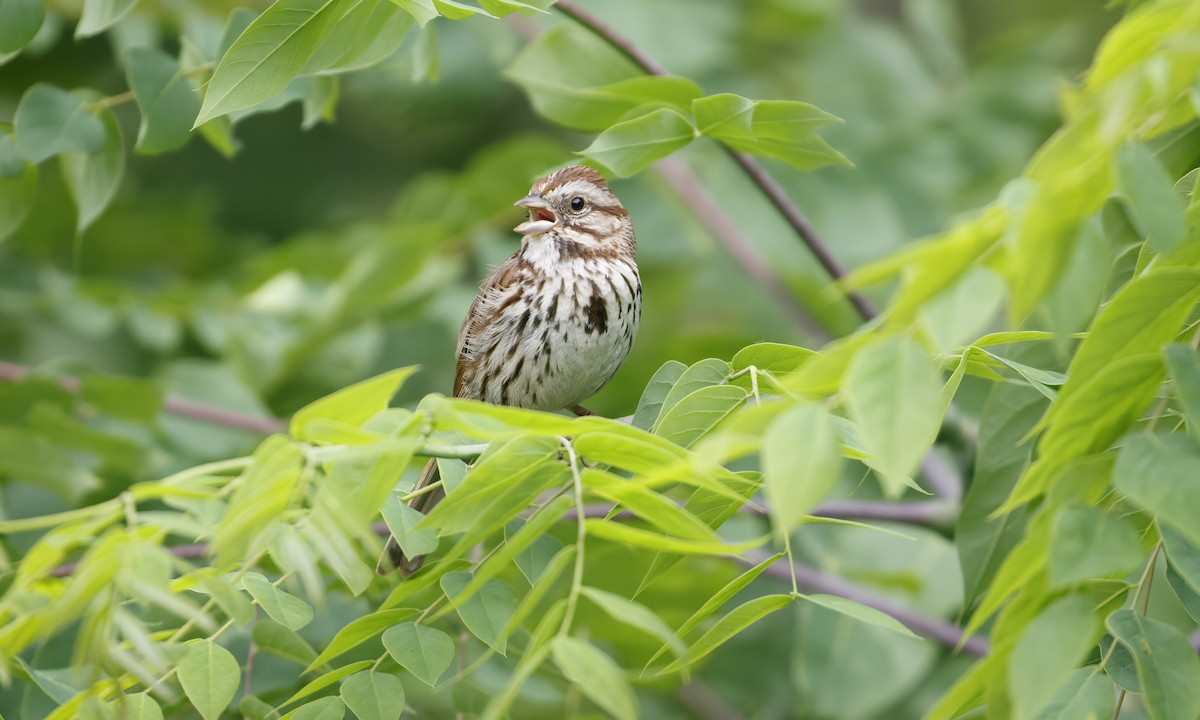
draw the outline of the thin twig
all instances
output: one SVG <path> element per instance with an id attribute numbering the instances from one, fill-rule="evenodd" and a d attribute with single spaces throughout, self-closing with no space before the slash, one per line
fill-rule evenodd
<path id="1" fill-rule="evenodd" d="M 680 199 L 687 205 L 688 209 L 725 249 L 729 254 L 805 335 L 815 344 L 822 344 L 830 339 L 829 333 L 798 299 L 771 265 L 728 215 L 721 208 L 712 196 L 683 162 L 675 158 L 667 158 L 656 163 L 655 168 Z"/>
<path id="2" fill-rule="evenodd" d="M 938 642 L 951 649 L 961 646 L 964 652 L 981 657 L 988 655 L 989 643 L 985 637 L 976 634 L 964 640 L 964 632 L 962 628 L 944 620 L 928 616 L 907 608 L 844 579 L 802 564 L 796 564 L 790 569 L 777 562 L 766 569 L 766 574 L 784 580 L 790 580 L 793 572 L 800 585 L 815 591 L 849 599 L 880 611 L 894 618 L 915 632 Z M 765 553 L 755 552 L 737 560 L 752 567 L 769 557 Z"/>
<path id="3" fill-rule="evenodd" d="M 841 280 L 846 274 L 845 270 L 813 227 L 805 215 L 788 197 L 781 187 L 752 156 L 733 150 L 727 146 L 722 145 L 733 160 L 776 208 L 805 244 L 832 279 Z M 579 7 L 570 0 L 559 0 L 554 7 L 587 28 L 619 51 L 635 63 L 645 72 L 652 75 L 669 75 L 668 71 L 630 41 L 597 17 Z M 847 297 L 863 320 L 870 320 L 876 317 L 878 312 L 866 297 L 855 291 L 847 291 Z"/>

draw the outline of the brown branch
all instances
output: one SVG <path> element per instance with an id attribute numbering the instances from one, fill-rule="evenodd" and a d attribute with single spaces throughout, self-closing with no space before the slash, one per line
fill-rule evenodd
<path id="1" fill-rule="evenodd" d="M 727 153 L 776 208 L 805 244 L 832 279 L 839 281 L 846 275 L 845 270 L 813 227 L 805 215 L 787 196 L 781 187 L 752 156 L 736 151 L 722 144 Z M 608 24 L 578 6 L 570 0 L 559 0 L 554 7 L 590 30 L 635 63 L 645 72 L 652 75 L 669 75 L 668 71 Z M 847 297 L 863 320 L 870 320 L 876 317 L 878 312 L 866 297 L 855 291 L 847 291 Z"/>
<path id="2" fill-rule="evenodd" d="M 286 427 L 286 422 L 276 418 L 250 415 L 227 409 L 198 402 L 173 394 L 168 394 L 164 397 L 162 409 L 166 413 L 207 423 L 259 434 L 270 434 L 283 431 Z M 31 368 L 10 362 L 0 361 L 0 381 L 16 382 L 26 379 L 35 373 Z M 79 394 L 83 385 L 78 377 L 56 374 L 51 377 L 65 390 L 73 394 Z"/>
<path id="3" fill-rule="evenodd" d="M 656 163 L 655 168 L 701 224 L 705 226 L 733 258 L 789 318 L 797 326 L 816 344 L 822 344 L 830 339 L 827 331 L 808 311 L 771 265 L 726 213 L 685 164 L 676 158 L 668 158 Z"/>

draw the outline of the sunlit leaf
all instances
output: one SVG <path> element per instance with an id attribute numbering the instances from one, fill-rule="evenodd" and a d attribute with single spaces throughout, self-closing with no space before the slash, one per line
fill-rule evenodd
<path id="1" fill-rule="evenodd" d="M 838 436 L 829 412 L 818 406 L 797 406 L 776 418 L 763 437 L 762 464 L 773 527 L 779 539 L 789 535 L 814 508 L 830 494 L 840 478 L 843 463 Z"/>
<path id="2" fill-rule="evenodd" d="M 240 665 L 228 650 L 206 639 L 200 639 L 190 642 L 187 650 L 177 665 L 180 684 L 191 703 L 205 720 L 213 720 L 221 715 L 237 692 L 240 680 Z"/>
<path id="3" fill-rule="evenodd" d="M 636 174 L 654 162 L 688 145 L 696 133 L 687 119 L 674 110 L 663 108 L 637 118 L 613 125 L 604 131 L 586 148 L 580 154 L 595 161 L 618 176 L 625 177 Z"/>

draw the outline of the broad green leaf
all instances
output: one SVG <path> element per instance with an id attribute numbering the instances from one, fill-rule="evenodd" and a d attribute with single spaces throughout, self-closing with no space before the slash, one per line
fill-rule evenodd
<path id="1" fill-rule="evenodd" d="M 42 26 L 44 18 L 44 7 L 41 0 L 1 0 L 0 5 L 0 54 L 14 53 L 27 45 L 35 36 Z"/>
<path id="2" fill-rule="evenodd" d="M 609 657 L 587 642 L 568 636 L 559 636 L 551 643 L 551 654 L 555 663 L 570 682 L 578 688 L 581 692 L 611 715 L 622 720 L 635 720 L 638 716 L 638 702 L 620 667 Z"/>
<path id="3" fill-rule="evenodd" d="M 1102 657 L 1108 656 L 1108 661 L 1104 666 L 1104 673 L 1115 686 L 1133 693 L 1141 693 L 1142 689 L 1134 656 L 1123 644 L 1115 641 L 1112 635 L 1106 634 L 1102 639 L 1099 647 L 1102 653 Z"/>
<path id="4" fill-rule="evenodd" d="M 484 584 L 480 591 L 456 606 L 457 613 L 471 633 L 498 652 L 503 655 L 506 648 L 506 640 L 503 636 L 502 631 L 513 614 L 515 605 L 514 594 L 511 586 L 501 580 L 493 579 Z M 467 572 L 451 572 L 441 578 L 441 587 L 449 599 L 454 600 L 468 587 L 471 580 L 471 574 Z"/>
<path id="5" fill-rule="evenodd" d="M 1028 718 L 1036 717 L 1053 699 L 1061 687 L 1067 684 L 1071 674 L 1095 644 L 1101 632 L 1100 619 L 1094 613 L 1094 603 L 1085 597 L 1072 595 L 1060 599 L 1041 612 L 1025 629 L 1013 648 L 1008 664 L 1010 690 L 1017 717 Z"/>
<path id="6" fill-rule="evenodd" d="M 626 177 L 636 174 L 654 162 L 688 145 L 694 137 L 694 130 L 687 119 L 674 110 L 662 108 L 637 118 L 614 125 L 605 130 L 586 148 L 580 154 L 600 164 L 619 177 Z"/>
<path id="7" fill-rule="evenodd" d="M 1183 198 L 1173 190 L 1172 178 L 1151 150 L 1141 143 L 1129 142 L 1117 153 L 1116 164 L 1118 185 L 1130 206 L 1133 222 L 1144 237 L 1148 235 L 1150 244 L 1158 253 L 1167 254 L 1176 249 L 1184 240 L 1184 222 L 1185 204 Z"/>
<path id="8" fill-rule="evenodd" d="M 383 609 L 353 620 L 339 631 L 315 660 L 307 667 L 305 672 L 309 672 L 339 656 L 418 612 L 413 609 L 403 608 L 401 609 Z"/>
<path id="9" fill-rule="evenodd" d="M 570 475 L 566 466 L 552 458 L 544 456 L 529 464 L 510 464 L 525 453 L 508 454 L 503 461 L 499 461 L 502 451 L 498 451 L 474 467 L 460 488 L 438 504 L 417 527 L 437 527 L 441 535 L 459 532 L 465 533 L 448 557 L 456 557 L 469 550 L 470 546 L 501 530 L 506 524 L 533 505 L 542 494 L 562 485 Z M 491 484 L 485 482 L 485 478 L 492 478 Z M 534 442 L 533 449 L 540 447 Z"/>
<path id="10" fill-rule="evenodd" d="M 890 630 L 909 637 L 918 638 L 909 629 L 889 615 L 866 605 L 843 597 L 821 594 L 815 595 L 800 595 L 801 599 L 826 608 L 860 621 Z"/>
<path id="11" fill-rule="evenodd" d="M 125 165 L 125 154 L 119 127 L 111 112 L 105 110 L 100 118 L 104 128 L 105 138 L 103 148 L 96 153 L 68 152 L 60 153 L 60 161 L 65 181 L 77 208 L 76 229 L 81 233 L 95 221 L 113 199 L 120 185 Z"/>
<path id="12" fill-rule="evenodd" d="M 1005 557 L 997 569 L 993 579 L 964 629 L 964 636 L 968 637 L 977 632 L 988 619 L 1013 595 L 1034 581 L 1044 569 L 1047 562 L 1049 549 L 1049 528 L 1048 515 L 1039 515 L 1026 528 L 1025 536 Z"/>
<path id="13" fill-rule="evenodd" d="M 1049 702 L 1034 720 L 1103 720 L 1111 717 L 1113 711 L 1114 695 L 1112 684 L 1103 672 L 1099 672 L 1093 665 L 1072 671 Z"/>
<path id="14" fill-rule="evenodd" d="M 706 136 L 719 138 L 724 137 L 753 138 L 752 122 L 756 103 L 752 100 L 732 93 L 722 93 L 695 99 L 692 104 L 692 113 L 697 131 Z"/>
<path id="15" fill-rule="evenodd" d="M 767 615 L 789 605 L 793 601 L 790 595 L 777 594 L 760 597 L 746 602 L 731 611 L 718 621 L 694 643 L 689 648 L 689 661 L 694 663 L 714 651 L 727 640 Z M 673 673 L 680 668 L 680 663 L 676 661 L 662 670 L 660 674 Z"/>
<path id="16" fill-rule="evenodd" d="M 389 628 L 383 635 L 383 644 L 393 659 L 419 679 L 431 686 L 435 686 L 439 678 L 454 660 L 455 652 L 454 640 L 444 632 L 431 627 L 410 622 L 406 622 Z"/>
<path id="17" fill-rule="evenodd" d="M 439 16 L 439 14 L 435 8 L 432 0 L 391 0 L 414 18 L 420 27 L 424 28 L 428 22 Z"/>
<path id="18" fill-rule="evenodd" d="M 317 419 L 332 420 L 358 427 L 372 416 L 386 409 L 392 397 L 407 378 L 417 370 L 415 365 L 391 371 L 357 383 L 311 403 L 300 410 L 293 416 L 290 427 L 291 434 L 298 439 L 306 439 L 305 425 Z"/>
<path id="19" fill-rule="evenodd" d="M 281 720 L 343 720 L 346 708 L 340 697 L 323 697 L 305 704 L 284 716 Z"/>
<path id="20" fill-rule="evenodd" d="M 187 81 L 179 64 L 175 59 L 155 48 L 137 47 L 129 50 L 125 56 L 128 83 L 135 93 L 142 118 L 135 148 L 141 153 L 153 154 L 174 150 L 186 144 L 191 136 L 191 129 L 200 108 L 199 98 Z"/>
<path id="21" fill-rule="evenodd" d="M 300 74 L 321 73 L 338 73 L 364 69 L 380 63 L 395 53 L 408 35 L 413 25 L 413 17 L 389 0 L 358 0 L 341 19 L 334 29 L 306 64 Z"/>
<path id="22" fill-rule="evenodd" d="M 17 153 L 11 126 L 5 123 L 0 123 L 0 243 L 10 236 L 21 226 L 31 209 L 35 200 L 38 182 L 38 169 L 36 164 L 24 160 Z M 3 4 L 0 4 L 0 13 L 3 13 Z"/>
<path id="23" fill-rule="evenodd" d="M 1176 344 L 1168 344 L 1163 350 L 1171 377 L 1174 382 L 1175 393 L 1180 397 L 1192 436 L 1200 440 L 1200 359 L 1195 351 L 1186 345 Z"/>
<path id="24" fill-rule="evenodd" d="M 302 600 L 280 589 L 259 573 L 251 572 L 243 577 L 242 584 L 270 617 L 293 630 L 299 630 L 313 620 L 313 608 Z"/>
<path id="25" fill-rule="evenodd" d="M 1159 523 L 1159 531 L 1172 567 L 1185 582 L 1200 593 L 1200 543 L 1192 542 L 1188 537 L 1169 525 Z"/>
<path id="26" fill-rule="evenodd" d="M 76 151 L 86 153 L 98 153 L 106 149 L 108 133 L 104 123 L 86 108 L 83 98 L 54 86 L 39 83 L 32 86 L 24 93 L 16 110 L 13 123 L 17 151 L 27 160 L 36 164 L 58 153 Z"/>
<path id="27" fill-rule="evenodd" d="M 522 574 L 532 586 L 537 583 L 553 559 L 563 548 L 563 544 L 551 535 L 544 534 L 535 539 L 533 543 L 519 553 L 513 560 Z"/>
<path id="28" fill-rule="evenodd" d="M 1200 716 L 1200 661 L 1184 635 L 1168 624 L 1140 616 L 1134 610 L 1122 609 L 1109 616 L 1107 626 L 1116 639 L 1133 654 L 1147 709 L 1154 720 L 1168 720 Z"/>
<path id="29" fill-rule="evenodd" d="M 418 529 L 414 526 L 425 518 L 419 511 L 400 501 L 396 494 L 390 493 L 384 503 L 382 513 L 388 528 L 405 554 L 410 557 L 429 554 L 436 550 L 439 544 L 436 531 L 431 529 Z"/>
<path id="30" fill-rule="evenodd" d="M 162 385 L 153 381 L 109 375 L 87 374 L 82 377 L 81 396 L 88 402 L 95 405 L 103 411 L 116 417 L 144 422 L 154 419 L 160 412 L 165 394 Z"/>
<path id="31" fill-rule="evenodd" d="M 575 558 L 576 546 L 570 545 L 561 548 L 546 564 L 545 569 L 532 584 L 529 592 L 525 594 L 517 608 L 505 626 L 501 634 L 502 638 L 510 637 L 539 605 L 542 600 L 553 587 L 558 579 Z"/>
<path id="32" fill-rule="evenodd" d="M 757 102 L 753 113 L 752 128 L 754 139 L 791 143 L 801 142 L 811 135 L 816 128 L 827 124 L 840 122 L 840 119 L 810 104 L 797 101 L 772 100 Z"/>
<path id="33" fill-rule="evenodd" d="M 286 626 L 271 619 L 261 619 L 253 626 L 252 637 L 260 650 L 297 664 L 303 667 L 310 665 L 316 658 L 317 654 L 308 643 L 293 630 Z"/>
<path id="34" fill-rule="evenodd" d="M 654 425 L 659 416 L 663 402 L 670 390 L 686 370 L 686 366 L 677 361 L 670 360 L 663 364 L 651 378 L 642 394 L 632 420 L 632 425 L 647 431 Z"/>
<path id="35" fill-rule="evenodd" d="M 552 28 L 527 44 L 503 74 L 523 89 L 537 112 L 555 122 L 575 130 L 600 132 L 627 118 L 634 109 L 671 107 L 685 114 L 692 100 L 702 93 L 693 81 L 677 77 L 648 77 L 635 65 L 593 33 L 573 24 L 565 24 Z"/>
<path id="36" fill-rule="evenodd" d="M 625 508 L 664 532 L 681 538 L 703 542 L 717 542 L 718 538 L 709 526 L 673 500 L 624 478 L 593 468 L 587 468 L 581 478 L 586 489 Z"/>
<path id="37" fill-rule="evenodd" d="M 312 694 L 364 669 L 370 668 L 374 662 L 370 660 L 362 660 L 336 669 L 322 675 L 305 685 L 285 701 L 282 705 L 288 705 Z M 316 664 L 323 664 L 318 661 Z"/>
<path id="38" fill-rule="evenodd" d="M 95 35 L 107 29 L 120 20 L 133 9 L 137 0 L 86 0 L 83 4 L 83 10 L 76 28 L 75 36 L 77 40 Z"/>
<path id="39" fill-rule="evenodd" d="M 404 708 L 405 694 L 401 680 L 393 675 L 372 670 L 363 670 L 349 677 L 340 685 L 340 698 L 359 720 L 398 720 Z"/>
<path id="40" fill-rule="evenodd" d="M 1161 524 L 1167 525 L 1195 544 L 1200 544 L 1200 526 L 1195 521 L 1194 509 L 1200 506 L 1200 450 L 1193 439 L 1188 436 L 1138 433 L 1131 437 L 1119 453 L 1114 470 L 1113 485 L 1134 502 L 1152 512 Z"/>
<path id="41" fill-rule="evenodd" d="M 1125 358 L 1145 353 L 1158 353 L 1163 345 L 1173 340 L 1200 296 L 1200 269 L 1184 267 L 1159 267 L 1130 282 L 1101 310 L 1076 354 L 1068 371 L 1068 382 L 1061 388 L 1059 401 L 1050 411 L 1047 422 L 1059 417 L 1068 398 L 1080 391 L 1105 368 Z"/>
<path id="42" fill-rule="evenodd" d="M 217 117 L 258 104 L 285 89 L 304 67 L 309 59 L 332 32 L 337 22 L 349 9 L 350 0 L 278 0 L 253 21 L 221 58 L 208 85 L 199 115 L 195 123 L 196 128 Z"/>
<path id="43" fill-rule="evenodd" d="M 1021 478 L 1006 501 L 996 512 L 1005 513 L 1041 495 L 1074 459 L 1107 449 L 1144 411 L 1160 387 L 1163 371 L 1161 355 L 1148 353 L 1124 358 L 1102 369 L 1067 400 L 1066 389 L 1073 382 L 1070 378 L 1042 421 L 1054 414 L 1053 420 L 1039 442 L 1040 456 Z"/>
<path id="44" fill-rule="evenodd" d="M 1117 514 L 1098 508 L 1079 505 L 1071 505 L 1060 509 L 1052 523 L 1050 552 L 1048 566 L 1052 586 L 1060 586 L 1094 578 L 1121 577 L 1143 562 L 1145 554 L 1140 545 L 1136 531 Z"/>
<path id="45" fill-rule="evenodd" d="M 684 673 L 687 673 L 687 648 L 679 637 L 658 615 L 644 605 L 611 592 L 585 586 L 581 589 L 581 593 L 595 603 L 609 615 L 612 620 L 638 629 L 654 637 L 668 646 L 682 664 Z"/>
<path id="46" fill-rule="evenodd" d="M 273 436 L 262 443 L 255 452 L 253 465 L 244 473 L 242 480 L 230 499 L 227 511 L 218 524 L 212 542 L 212 550 L 216 553 L 218 566 L 223 566 L 234 557 L 241 557 L 251 541 L 282 513 L 289 505 L 292 493 L 300 476 L 302 465 L 302 450 L 279 436 Z"/>
<path id="47" fill-rule="evenodd" d="M 252 695 L 244 695 L 238 706 L 238 709 L 246 720 L 280 720 L 280 714 L 274 710 L 274 706 Z"/>
<path id="48" fill-rule="evenodd" d="M 161 708 L 148 692 L 122 695 L 114 704 L 118 717 L 122 720 L 162 720 L 164 716 Z"/>
<path id="49" fill-rule="evenodd" d="M 763 436 L 762 465 L 773 528 L 781 540 L 790 534 L 817 505 L 827 497 L 840 479 L 843 463 L 838 435 L 828 411 L 818 406 L 796 406 L 776 418 Z"/>
<path id="50" fill-rule="evenodd" d="M 187 650 L 178 662 L 178 677 L 184 692 L 191 703 L 205 720 L 213 720 L 222 714 L 236 694 L 240 680 L 240 665 L 228 650 L 206 639 L 200 639 L 189 642 Z"/>
<path id="51" fill-rule="evenodd" d="M 747 570 L 724 586 L 716 593 L 707 599 L 702 606 L 693 613 L 680 627 L 677 634 L 682 637 L 687 634 L 763 573 L 770 566 L 783 557 L 784 553 L 778 553 L 766 558 L 761 562 Z"/>
<path id="52" fill-rule="evenodd" d="M 728 385 L 717 385 L 699 389 L 685 397 L 660 416 L 655 426 L 655 434 L 683 447 L 690 447 L 719 423 L 739 408 L 747 396 L 747 392 L 739 387 Z"/>
<path id="53" fill-rule="evenodd" d="M 1165 574 L 1169 585 L 1184 609 L 1194 621 L 1200 622 L 1200 594 L 1178 571 L 1173 563 L 1168 562 Z"/>
<path id="54" fill-rule="evenodd" d="M 733 555 L 760 546 L 766 541 L 765 537 L 734 544 L 726 544 L 722 542 L 699 541 L 667 536 L 651 531 L 622 524 L 617 522 L 594 518 L 586 521 L 586 528 L 589 535 L 634 547 L 683 554 L 720 555 Z"/>
<path id="55" fill-rule="evenodd" d="M 686 369 L 673 384 L 662 401 L 657 423 L 677 404 L 690 394 L 704 387 L 724 384 L 730 372 L 729 364 L 722 360 L 710 358 L 695 363 Z"/>
<path id="56" fill-rule="evenodd" d="M 547 544 L 542 546 L 545 555 L 540 562 L 547 562 L 550 558 L 562 546 L 553 537 L 547 534 L 552 526 L 560 521 L 565 513 L 573 504 L 573 499 L 564 495 L 546 504 L 514 533 L 506 536 L 505 543 L 492 553 L 489 558 L 477 567 L 471 582 L 462 593 L 471 596 L 492 578 L 511 568 L 512 564 L 521 564 L 521 557 L 525 550 L 536 546 L 540 540 L 548 540 Z M 536 579 L 536 575 L 526 574 L 531 583 Z M 520 568 L 524 574 L 527 568 Z"/>
<path id="57" fill-rule="evenodd" d="M 765 342 L 748 346 L 737 352 L 731 362 L 731 370 L 735 373 L 740 372 L 752 366 L 780 377 L 794 371 L 807 360 L 818 353 L 802 347 L 770 342 Z"/>
<path id="58" fill-rule="evenodd" d="M 858 429 L 859 439 L 872 458 L 871 466 L 880 473 L 883 489 L 890 498 L 900 497 L 906 485 L 919 489 L 911 479 L 922 457 L 934 441 L 942 419 L 940 396 L 942 385 L 937 368 L 929 357 L 913 340 L 900 336 L 893 336 L 876 342 L 860 351 L 854 358 L 847 371 L 844 390 L 848 406 Z"/>

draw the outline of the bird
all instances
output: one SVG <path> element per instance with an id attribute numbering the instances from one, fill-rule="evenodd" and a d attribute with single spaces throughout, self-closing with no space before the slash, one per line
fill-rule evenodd
<path id="1" fill-rule="evenodd" d="M 629 353 L 639 328 L 643 290 L 636 260 L 636 240 L 630 216 L 601 174 L 586 165 L 573 165 L 554 171 L 534 183 L 528 194 L 513 204 L 526 210 L 529 218 L 513 229 L 522 235 L 520 248 L 490 273 L 470 306 L 458 336 L 453 396 L 500 405 L 546 411 L 570 410 L 578 415 L 591 414 L 580 404 L 610 381 Z M 398 569 L 406 577 L 422 567 L 424 556 L 407 557 L 394 537 L 390 537 L 376 570 L 381 576 Z M 445 497 L 441 486 L 411 499 L 408 505 L 425 515 Z M 429 460 L 413 492 L 435 483 L 438 478 L 436 459 Z"/>

